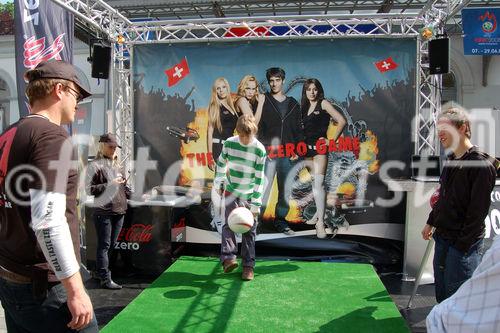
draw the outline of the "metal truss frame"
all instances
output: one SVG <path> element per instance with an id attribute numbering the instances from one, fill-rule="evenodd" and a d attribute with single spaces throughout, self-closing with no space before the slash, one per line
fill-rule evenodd
<path id="1" fill-rule="evenodd" d="M 128 42 L 133 44 L 159 42 L 166 42 L 170 43 L 177 42 L 230 40 L 265 39 L 316 38 L 362 37 L 405 37 L 418 35 L 418 27 L 423 21 L 410 14 L 390 14 L 360 15 L 340 14 L 338 15 L 329 15 L 269 17 L 234 18 L 224 18 L 181 20 L 152 21 L 138 22 L 124 31 L 124 36 Z M 235 34 L 234 28 L 245 28 L 249 30 L 243 35 Z M 275 31 L 273 27 L 284 27 L 289 29 L 284 33 Z M 321 32 L 315 27 L 321 26 Z"/>
<path id="2" fill-rule="evenodd" d="M 472 0 L 428 0 L 418 14 L 407 14 L 403 13 L 315 15 L 308 15 L 212 18 L 203 19 L 132 22 L 102 0 L 51 0 L 73 13 L 93 29 L 104 34 L 114 45 L 113 51 L 112 94 L 116 133 L 123 145 L 121 160 L 129 171 L 133 160 L 133 133 L 132 84 L 129 56 L 132 52 L 134 45 L 148 43 L 206 42 L 217 41 L 259 40 L 310 38 L 343 38 L 348 37 L 363 38 L 418 37 L 417 66 L 417 80 L 418 86 L 415 135 L 415 153 L 423 155 L 435 154 L 438 150 L 435 123 L 436 116 L 440 109 L 441 77 L 428 74 L 428 42 L 420 40 L 419 28 L 430 25 L 442 32 L 445 22 Z M 234 27 L 244 27 L 248 31 L 242 36 L 234 34 Z M 276 33 L 272 27 L 287 27 L 286 33 Z M 320 33 L 316 26 L 327 26 L 326 33 L 324 27 Z M 344 1 L 346 5 L 352 5 L 351 1 Z"/>
<path id="3" fill-rule="evenodd" d="M 318 14 L 332 14 L 341 12 L 345 13 L 354 14 L 356 10 L 365 10 L 378 11 L 387 2 L 379 0 L 345 0 L 323 1 L 304 1 L 300 0 L 296 1 L 285 0 L 263 1 L 250 1 L 241 0 L 237 1 L 199 1 L 177 3 L 161 3 L 142 5 L 128 3 L 124 3 L 120 1 L 114 2 L 120 9 L 120 11 L 130 17 L 138 18 L 151 17 L 157 19 L 163 19 L 167 18 L 178 19 L 220 17 L 253 17 L 266 15 L 278 17 L 293 14 L 299 15 Z M 391 8 L 401 12 L 409 10 L 420 10 L 425 4 L 427 0 L 392 0 L 390 2 Z"/>
<path id="4" fill-rule="evenodd" d="M 419 89 L 419 93 L 417 97 L 417 105 L 418 109 L 415 121 L 416 128 L 415 139 L 415 154 L 424 156 L 433 155 L 439 155 L 440 147 L 437 137 L 436 120 L 437 116 L 441 111 L 441 102 L 442 80 L 441 75 L 429 75 L 429 64 L 428 41 L 419 39 L 418 46 L 418 75 L 417 80 Z M 441 0 L 430 0 L 422 9 L 418 16 L 422 18 L 425 26 L 429 26 L 433 27 L 438 35 L 443 35 L 446 22 L 452 18 L 464 7 L 472 1 L 470 0 L 451 0 L 447 1 Z"/>
<path id="5" fill-rule="evenodd" d="M 235 0 L 220 0 L 216 1 L 206 0 L 189 1 L 179 0 L 146 0 L 140 3 L 132 0 L 108 0 L 108 3 L 129 18 L 150 18 L 155 20 L 166 19 L 188 19 L 218 17 L 242 17 L 271 16 L 279 17 L 285 15 L 313 15 L 324 14 L 328 15 L 341 13 L 348 14 L 358 14 L 363 12 L 392 13 L 405 13 L 412 12 L 417 13 L 427 4 L 428 0 L 330 0 L 326 1 L 286 0 L 261 0 L 257 1 Z M 472 0 L 470 5 L 479 6 L 496 6 L 500 4 L 499 0 Z"/>

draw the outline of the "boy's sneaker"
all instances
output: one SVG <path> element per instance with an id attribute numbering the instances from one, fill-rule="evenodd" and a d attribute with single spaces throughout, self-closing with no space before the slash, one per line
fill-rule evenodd
<path id="1" fill-rule="evenodd" d="M 254 271 L 253 267 L 243 267 L 242 280 L 246 281 L 250 281 L 253 280 L 254 276 Z"/>
<path id="2" fill-rule="evenodd" d="M 236 260 L 234 259 L 225 259 L 223 262 L 223 269 L 224 273 L 229 273 L 231 272 L 238 267 L 238 264 Z"/>

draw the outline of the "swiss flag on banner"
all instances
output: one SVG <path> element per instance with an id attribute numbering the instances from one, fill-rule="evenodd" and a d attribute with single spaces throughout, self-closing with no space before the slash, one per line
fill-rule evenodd
<path id="1" fill-rule="evenodd" d="M 398 66 L 398 64 L 393 61 L 392 57 L 387 57 L 389 58 L 376 62 L 375 63 L 376 68 L 382 73 L 384 73 L 384 72 L 396 69 Z"/>
<path id="2" fill-rule="evenodd" d="M 168 78 L 168 86 L 170 87 L 176 84 L 190 73 L 190 72 L 186 57 L 181 62 L 166 70 L 165 71 L 166 74 Z"/>

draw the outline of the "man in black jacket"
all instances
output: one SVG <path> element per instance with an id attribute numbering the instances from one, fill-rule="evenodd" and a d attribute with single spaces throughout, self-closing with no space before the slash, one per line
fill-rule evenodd
<path id="1" fill-rule="evenodd" d="M 423 239 L 428 240 L 432 235 L 435 241 L 434 268 L 436 299 L 440 302 L 452 295 L 471 275 L 480 262 L 483 252 L 483 242 L 485 226 L 484 221 L 489 209 L 490 201 L 490 194 L 495 184 L 496 172 L 498 161 L 482 152 L 470 142 L 471 133 L 470 128 L 470 122 L 465 111 L 459 108 L 451 108 L 442 112 L 438 118 L 438 134 L 441 144 L 450 155 L 443 169 L 440 180 L 439 198 L 435 204 L 422 231 Z"/>
<path id="2" fill-rule="evenodd" d="M 301 127 L 302 120 L 299 103 L 292 97 L 286 96 L 283 91 L 283 87 L 285 78 L 285 72 L 282 68 L 273 67 L 266 70 L 266 77 L 272 92 L 266 94 L 261 118 L 259 124 L 259 129 L 258 138 L 266 147 L 268 154 L 265 167 L 267 184 L 264 191 L 263 204 L 267 203 L 275 174 L 277 178 L 278 201 L 276 207 L 274 225 L 278 231 L 288 235 L 293 235 L 294 231 L 289 226 L 285 218 L 289 210 L 289 206 L 288 199 L 285 194 L 285 190 L 290 189 L 290 184 L 286 184 L 288 173 L 292 170 L 294 162 L 297 160 L 297 155 L 287 156 L 284 148 L 287 144 L 291 144 L 295 145 L 302 140 Z"/>

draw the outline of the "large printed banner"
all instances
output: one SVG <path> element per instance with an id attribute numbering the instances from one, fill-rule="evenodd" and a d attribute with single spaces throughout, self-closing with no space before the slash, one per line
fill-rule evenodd
<path id="1" fill-rule="evenodd" d="M 148 147 L 150 158 L 157 161 L 157 170 L 148 172 L 146 183 L 153 194 L 190 194 L 190 189 L 201 191 L 202 204 L 188 208 L 186 215 L 186 241 L 193 243 L 219 243 L 221 226 L 219 197 L 212 194 L 213 167 L 225 139 L 234 134 L 235 118 L 245 112 L 252 112 L 259 121 L 259 138 L 266 147 L 268 155 L 267 172 L 268 189 L 265 194 L 265 207 L 259 220 L 257 241 L 266 245 L 297 249 L 312 244 L 317 249 L 324 248 L 335 251 L 341 241 L 368 242 L 372 248 L 397 245 L 396 258 L 400 250 L 404 232 L 405 208 L 403 201 L 388 203 L 393 196 L 381 178 L 410 178 L 409 164 L 412 153 L 411 124 L 416 108 L 416 41 L 412 39 L 377 39 L 338 39 L 201 43 L 141 45 L 135 47 L 133 60 L 136 149 Z M 323 215 L 327 238 L 315 230 L 319 212 Z M 283 225 L 290 227 L 296 233 L 283 233 Z"/>
<path id="2" fill-rule="evenodd" d="M 73 49 L 74 21 L 73 14 L 59 6 L 50 0 L 29 1 L 23 0 L 15 0 L 15 44 L 17 83 L 17 88 L 19 99 L 19 104 L 20 118 L 29 114 L 28 100 L 24 97 L 26 85 L 23 76 L 26 71 L 35 67 L 42 61 L 55 60 L 63 60 L 72 64 L 73 58 Z"/>

